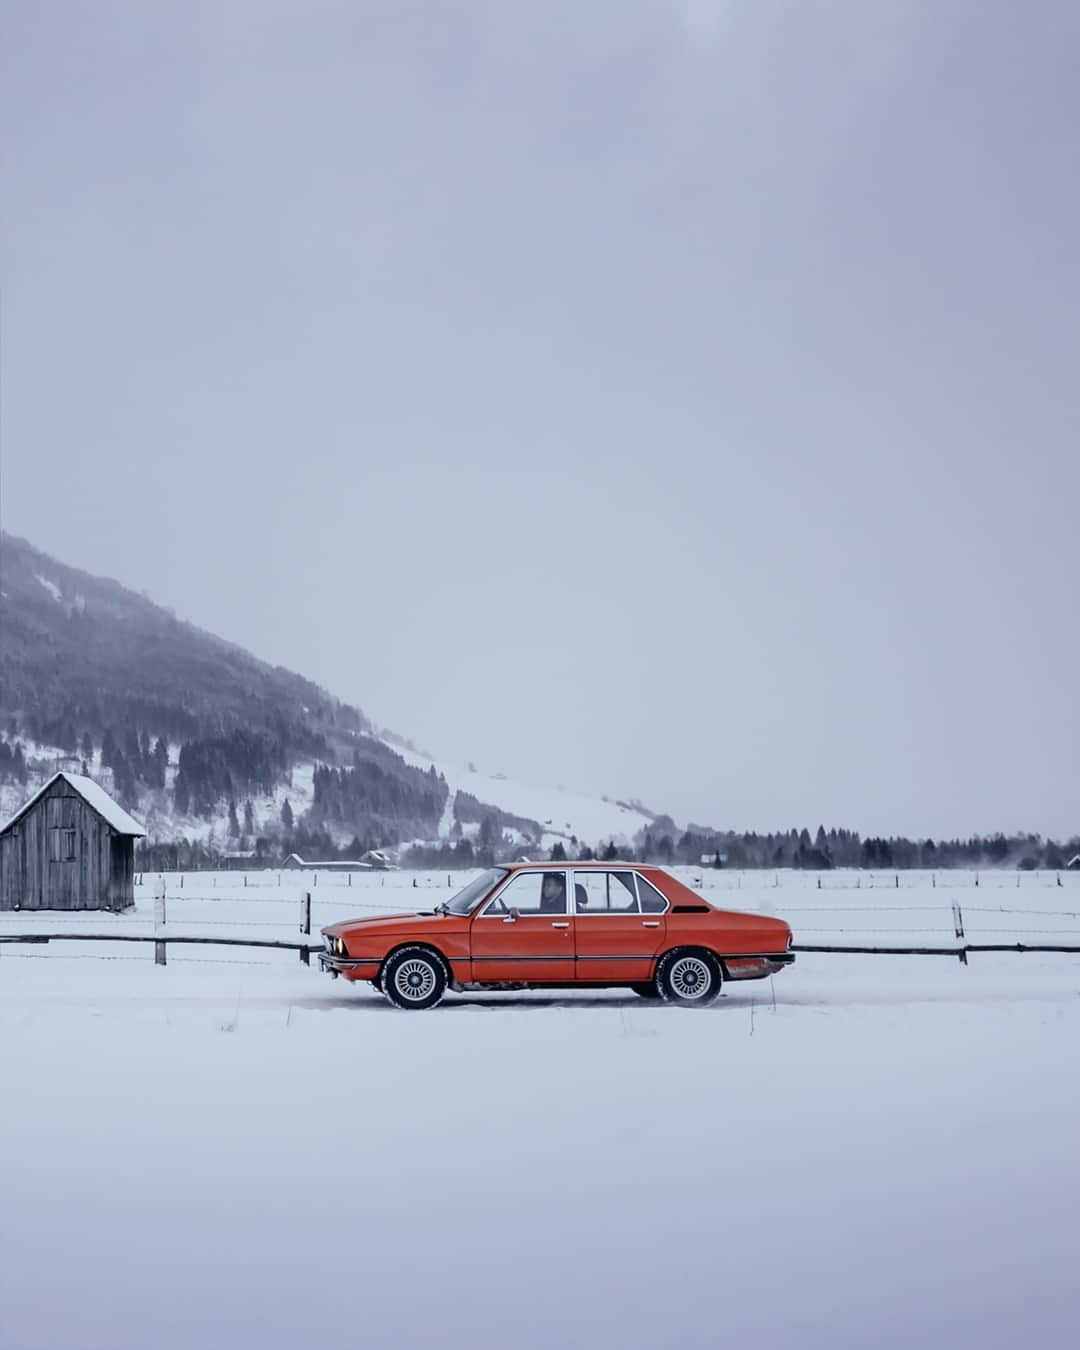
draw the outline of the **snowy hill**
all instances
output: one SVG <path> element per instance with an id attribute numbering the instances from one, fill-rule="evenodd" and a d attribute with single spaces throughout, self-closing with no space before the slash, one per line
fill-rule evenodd
<path id="1" fill-rule="evenodd" d="M 464 792 L 507 813 L 536 822 L 542 829 L 542 844 L 549 848 L 557 839 L 568 840 L 572 837 L 593 844 L 602 841 L 631 842 L 636 834 L 648 827 L 652 817 L 628 804 L 603 798 L 599 799 L 561 789 L 541 788 L 525 784 L 501 773 L 487 774 L 472 766 L 463 769 L 399 746 L 394 746 L 405 760 L 416 767 L 427 770 L 434 766 L 446 780 L 449 790 L 446 812 L 440 824 L 440 837 L 449 837 L 453 819 L 453 804 L 456 792 Z"/>
<path id="2" fill-rule="evenodd" d="M 388 732 L 378 736 L 366 716 L 304 678 L 191 625 L 115 581 L 98 578 L 51 558 L 23 540 L 0 534 L 0 627 L 0 816 L 5 816 L 59 768 L 88 773 L 145 822 L 151 841 L 197 843 L 222 851 L 251 851 L 260 839 L 274 853 L 292 837 L 302 848 L 371 846 L 472 837 L 483 827 L 512 846 L 549 847 L 557 838 L 590 843 L 630 841 L 651 819 L 637 808 L 434 762 Z"/>

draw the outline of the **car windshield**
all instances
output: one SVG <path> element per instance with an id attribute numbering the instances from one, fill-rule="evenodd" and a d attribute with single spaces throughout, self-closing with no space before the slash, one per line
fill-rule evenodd
<path id="1" fill-rule="evenodd" d="M 492 888 L 508 874 L 507 870 L 502 868 L 493 868 L 486 871 L 472 881 L 447 902 L 445 908 L 448 913 L 459 915 L 468 915 L 484 897 L 490 892 Z"/>

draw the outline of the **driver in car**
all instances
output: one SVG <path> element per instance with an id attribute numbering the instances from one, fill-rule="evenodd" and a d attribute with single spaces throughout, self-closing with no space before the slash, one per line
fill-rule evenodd
<path id="1" fill-rule="evenodd" d="M 565 877 L 561 874 L 549 873 L 544 876 L 541 888 L 540 912 L 564 914 L 567 910 Z"/>

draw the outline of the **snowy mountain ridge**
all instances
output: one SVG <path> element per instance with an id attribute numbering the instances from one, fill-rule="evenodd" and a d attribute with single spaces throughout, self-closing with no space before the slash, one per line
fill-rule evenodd
<path id="1" fill-rule="evenodd" d="M 179 619 L 144 595 L 59 562 L 22 540 L 0 533 L 0 629 L 0 814 L 5 818 L 58 768 L 89 774 L 146 824 L 149 840 L 172 843 L 186 840 L 222 852 L 252 851 L 260 839 L 272 849 L 294 834 L 341 849 L 474 838 L 481 830 L 512 847 L 550 848 L 556 841 L 628 844 L 652 819 L 636 807 L 573 792 L 535 787 L 503 775 L 443 764 L 390 732 L 378 732 L 367 717 L 311 682 Z"/>

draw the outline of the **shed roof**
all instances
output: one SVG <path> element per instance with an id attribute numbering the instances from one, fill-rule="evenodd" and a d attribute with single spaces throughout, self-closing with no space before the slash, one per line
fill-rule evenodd
<path id="1" fill-rule="evenodd" d="M 107 794 L 100 784 L 85 776 L 62 771 L 54 774 L 0 829 L 0 834 L 5 832 L 27 813 L 42 796 L 61 778 L 118 834 L 130 836 L 145 836 L 145 831 L 142 825 Z"/>

